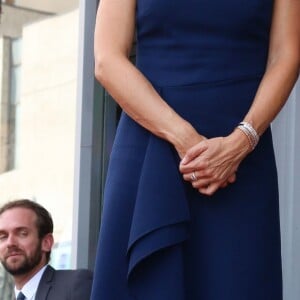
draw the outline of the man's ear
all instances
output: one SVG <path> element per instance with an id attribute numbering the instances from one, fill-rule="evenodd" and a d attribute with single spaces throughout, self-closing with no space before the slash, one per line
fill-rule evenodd
<path id="1" fill-rule="evenodd" d="M 50 252 L 54 243 L 54 239 L 52 234 L 50 233 L 46 235 L 45 235 L 42 240 L 42 251 L 46 252 Z"/>

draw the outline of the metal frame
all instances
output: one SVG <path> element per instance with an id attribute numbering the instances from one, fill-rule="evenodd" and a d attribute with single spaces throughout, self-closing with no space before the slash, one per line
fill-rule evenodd
<path id="1" fill-rule="evenodd" d="M 98 4 L 98 0 L 81 0 L 80 5 L 79 54 L 77 104 L 77 118 L 76 139 L 75 162 L 74 203 L 73 219 L 72 264 L 75 267 L 88 268 L 93 269 L 96 253 L 98 234 L 100 225 L 102 197 L 108 159 L 109 153 L 109 145 L 108 141 L 113 139 L 116 127 L 116 118 L 117 108 L 115 103 L 113 103 L 102 87 L 95 81 L 94 74 L 93 38 L 95 17 Z"/>

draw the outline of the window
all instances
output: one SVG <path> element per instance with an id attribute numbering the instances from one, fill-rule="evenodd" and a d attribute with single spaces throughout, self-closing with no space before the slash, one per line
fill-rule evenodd
<path id="1" fill-rule="evenodd" d="M 7 156 L 7 170 L 11 170 L 18 166 L 18 147 L 19 117 L 20 99 L 21 77 L 21 45 L 22 41 L 21 38 L 11 40 L 10 55 L 10 82 L 8 107 L 8 124 L 7 149 L 8 147 Z"/>
<path id="2" fill-rule="evenodd" d="M 5 37 L 1 39 L 1 79 L 1 90 L 0 113 L 0 120 L 1 118 L 0 129 L 1 136 L 0 143 L 0 174 L 11 170 L 15 168 L 17 164 L 18 150 L 17 152 L 18 136 L 18 121 L 20 102 L 21 67 L 21 39 L 14 39 Z"/>
<path id="3" fill-rule="evenodd" d="M 76 117 L 77 66 L 78 56 L 77 52 L 79 11 L 77 7 L 77 0 L 57 1 L 17 0 L 10 4 L 2 1 L 2 11 L 0 29 L 0 205 L 10 200 L 24 198 L 35 200 L 46 208 L 52 215 L 54 222 L 54 237 L 56 243 L 51 256 L 53 266 L 59 268 L 70 268 L 72 251 L 71 247 L 73 223 L 73 205 Z M 62 10 L 67 6 L 71 9 Z"/>

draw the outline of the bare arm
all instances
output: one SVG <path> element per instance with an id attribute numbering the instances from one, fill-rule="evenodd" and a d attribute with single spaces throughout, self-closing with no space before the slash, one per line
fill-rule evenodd
<path id="1" fill-rule="evenodd" d="M 250 122 L 260 135 L 262 134 L 279 112 L 286 101 L 298 77 L 300 65 L 300 0 L 276 0 L 274 4 L 274 12 L 271 33 L 270 45 L 267 69 L 259 88 L 252 106 L 245 118 L 246 121 Z"/>
<path id="2" fill-rule="evenodd" d="M 135 18 L 136 0 L 101 0 L 98 10 L 95 31 L 95 76 L 124 110 L 129 115 L 141 125 L 156 135 L 172 143 L 182 157 L 188 149 L 203 139 L 188 122 L 183 119 L 162 99 L 149 82 L 128 59 L 130 53 L 134 35 L 135 27 Z"/>
<path id="3" fill-rule="evenodd" d="M 300 0 L 275 0 L 267 68 L 252 105 L 244 120 L 252 124 L 260 136 L 264 132 L 278 113 L 286 101 L 298 76 L 300 64 Z M 219 137 L 201 142 L 188 151 L 181 164 L 180 168 L 185 180 L 191 181 L 191 173 L 196 170 L 196 174 L 200 179 L 193 182 L 193 186 L 203 193 L 210 195 L 223 185 L 227 178 L 236 171 L 239 165 L 244 158 L 250 151 L 246 136 L 239 130 L 234 130 L 232 134 L 224 138 Z"/>

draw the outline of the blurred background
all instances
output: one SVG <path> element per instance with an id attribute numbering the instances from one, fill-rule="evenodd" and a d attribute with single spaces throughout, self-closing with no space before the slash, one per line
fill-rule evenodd
<path id="1" fill-rule="evenodd" d="M 54 219 L 56 247 L 53 253 L 53 264 L 62 268 L 71 267 L 71 253 L 73 202 L 76 111 L 77 68 L 78 56 L 78 0 L 39 0 L 9 0 L 2 2 L 0 33 L 0 151 L 0 203 L 19 198 L 27 198 L 37 201 L 46 207 L 52 214 Z"/>

